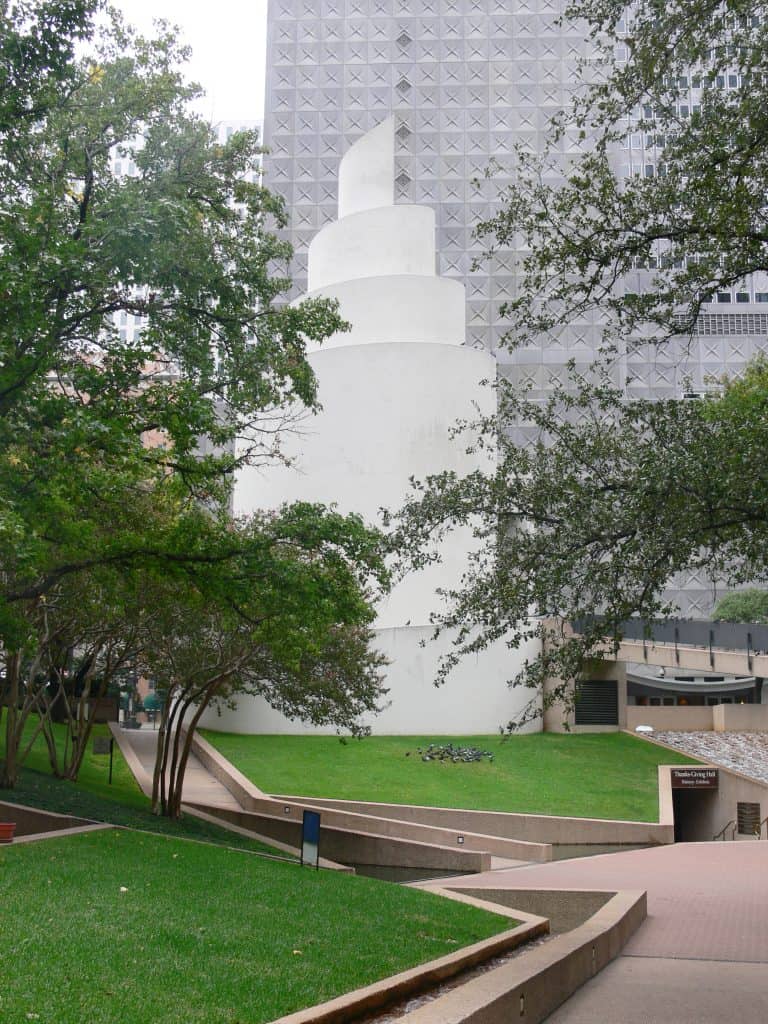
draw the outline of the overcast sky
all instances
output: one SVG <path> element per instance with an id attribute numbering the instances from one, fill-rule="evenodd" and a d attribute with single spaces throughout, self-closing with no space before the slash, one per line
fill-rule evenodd
<path id="1" fill-rule="evenodd" d="M 261 119 L 263 112 L 267 0 L 216 0 L 205 2 L 193 0 L 113 0 L 113 4 L 124 12 L 127 21 L 144 31 L 150 31 L 153 19 L 160 17 L 179 26 L 181 39 L 191 47 L 193 52 L 188 69 L 188 77 L 204 86 L 207 96 L 199 106 L 199 112 L 212 121 Z"/>

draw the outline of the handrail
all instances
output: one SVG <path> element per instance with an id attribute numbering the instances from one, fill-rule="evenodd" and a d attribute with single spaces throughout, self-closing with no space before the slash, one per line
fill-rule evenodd
<path id="1" fill-rule="evenodd" d="M 763 820 L 757 823 L 754 828 L 754 832 L 755 836 L 758 840 L 762 838 L 762 828 L 764 824 L 766 827 L 766 840 L 768 840 L 768 815 Z"/>
<path id="2" fill-rule="evenodd" d="M 732 825 L 731 841 L 735 841 L 735 836 L 737 825 L 736 820 L 731 820 L 716 834 L 713 837 L 713 841 L 720 839 L 724 841 L 726 838 L 725 833 Z"/>

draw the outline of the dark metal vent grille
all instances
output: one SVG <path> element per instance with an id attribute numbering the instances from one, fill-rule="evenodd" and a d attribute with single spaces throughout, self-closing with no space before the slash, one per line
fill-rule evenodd
<path id="1" fill-rule="evenodd" d="M 760 819 L 760 804 L 748 802 L 737 802 L 737 825 L 738 833 L 742 835 L 755 835 L 759 829 Z"/>
<path id="2" fill-rule="evenodd" d="M 604 681 L 583 681 L 578 684 L 575 706 L 575 725 L 618 725 L 618 686 L 616 681 Z"/>

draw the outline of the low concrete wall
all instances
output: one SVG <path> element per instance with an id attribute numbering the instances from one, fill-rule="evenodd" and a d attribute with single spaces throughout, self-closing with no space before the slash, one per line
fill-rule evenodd
<path id="1" fill-rule="evenodd" d="M 498 836 L 536 844 L 664 844 L 673 842 L 674 838 L 671 822 L 651 823 L 469 810 L 459 810 L 413 805 L 403 805 L 304 797 L 299 799 L 307 806 L 342 809 L 347 809 L 358 813 L 432 825 L 483 836 Z M 297 798 L 277 796 L 278 800 L 288 802 Z M 549 856 L 536 859 L 551 859 L 551 850 Z"/>
<path id="2" fill-rule="evenodd" d="M 722 704 L 711 708 L 713 723 L 714 732 L 768 732 L 768 704 Z"/>
<path id="3" fill-rule="evenodd" d="M 20 837 L 45 833 L 56 832 L 87 826 L 91 826 L 95 823 L 91 820 L 72 816 L 59 814 L 5 801 L 0 801 L 0 821 L 16 822 L 16 836 Z"/>
<path id="4" fill-rule="evenodd" d="M 612 892 L 599 892 L 588 890 L 483 889 L 481 889 L 483 899 L 499 905 L 513 908 L 513 912 L 524 912 L 547 918 L 550 923 L 550 933 L 554 935 L 566 933 L 580 926 L 601 909 L 616 894 Z M 451 885 L 451 891 L 472 895 L 477 894 L 478 889 L 455 889 Z"/>
<path id="5" fill-rule="evenodd" d="M 623 946 L 646 917 L 646 896 L 644 892 L 622 892 L 615 895 L 583 925 L 482 976 L 401 1018 L 407 1024 L 507 1024 L 512 1020 L 535 1024 L 543 1020 L 592 977 L 617 956 Z"/>
<path id="6" fill-rule="evenodd" d="M 700 706 L 691 706 L 685 707 L 671 706 L 667 707 L 661 706 L 627 706 L 627 731 L 634 732 L 639 725 L 647 725 L 658 731 L 711 731 L 713 727 L 713 712 L 716 708 Z"/>
<path id="7" fill-rule="evenodd" d="M 324 820 L 321 825 L 321 851 L 323 856 L 342 864 L 431 868 L 461 872 L 477 872 L 488 870 L 491 865 L 491 855 L 486 852 L 468 850 L 464 847 L 445 846 L 371 832 L 357 832 L 330 825 Z M 228 808 L 215 808 L 194 802 L 187 805 L 270 839 L 274 839 L 294 848 L 300 847 L 301 822 L 288 816 L 278 817 L 250 811 L 239 811 Z"/>
<path id="8" fill-rule="evenodd" d="M 525 842 L 510 836 L 502 836 L 497 833 L 479 833 L 474 829 L 406 819 L 372 810 L 360 810 L 358 805 L 342 801 L 324 804 L 323 828 L 330 827 L 357 833 L 368 833 L 438 846 L 460 846 L 467 851 L 485 852 L 513 860 L 546 861 L 551 859 L 551 847 L 547 844 Z M 203 738 L 195 735 L 192 750 L 202 763 L 233 795 L 244 808 L 260 814 L 280 816 L 299 823 L 305 807 L 313 808 L 318 806 L 315 802 L 299 797 L 273 798 L 266 795 L 237 770 L 225 757 Z"/>
<path id="9" fill-rule="evenodd" d="M 400 1018 L 406 1024 L 507 1024 L 511 1021 L 538 1024 L 615 957 L 646 917 L 646 895 L 643 891 L 614 893 L 584 924 L 460 985 Z M 395 982 L 413 972 L 407 972 L 378 985 L 390 985 L 389 993 L 375 1005 L 365 1003 L 366 994 L 380 986 L 372 986 L 342 998 L 279 1019 L 273 1024 L 340 1024 L 409 994 L 397 990 Z M 440 960 L 421 969 L 435 969 Z M 433 985 L 444 979 L 435 973 Z M 485 890 L 473 890 L 474 895 L 485 895 Z"/>
<path id="10" fill-rule="evenodd" d="M 192 743 L 192 751 L 201 763 L 235 798 L 242 806 L 249 806 L 251 801 L 271 800 L 272 799 L 244 775 L 198 732 L 195 732 Z M 186 735 L 186 729 L 182 730 Z"/>

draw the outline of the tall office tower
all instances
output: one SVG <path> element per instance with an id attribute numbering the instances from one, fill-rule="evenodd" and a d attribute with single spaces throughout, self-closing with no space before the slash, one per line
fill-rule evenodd
<path id="1" fill-rule="evenodd" d="M 509 180 L 501 173 L 488 180 L 483 176 L 492 158 L 505 165 L 516 142 L 539 152 L 552 114 L 568 106 L 576 81 L 576 61 L 591 54 L 580 26 L 557 22 L 564 0 L 270 0 L 268 11 L 268 55 L 264 140 L 271 153 L 264 160 L 265 185 L 284 196 L 291 219 L 288 234 L 296 253 L 292 269 L 296 295 L 306 290 L 307 247 L 314 234 L 336 216 L 338 163 L 343 152 L 370 129 L 394 113 L 396 141 L 396 202 L 431 205 L 437 216 L 438 273 L 464 282 L 467 295 L 467 344 L 497 353 L 499 372 L 530 388 L 532 397 L 545 400 L 571 358 L 583 369 L 593 360 L 600 337 L 596 319 L 570 323 L 545 344 L 506 351 L 498 345 L 505 328 L 498 306 L 515 294 L 513 255 L 504 252 L 474 268 L 483 247 L 473 238 L 473 228 L 492 213 L 499 187 Z M 612 366 L 613 384 L 636 396 L 676 397 L 703 392 L 727 370 L 735 373 L 764 345 L 768 330 L 768 282 L 755 281 L 712 297 L 714 304 L 701 318 L 694 338 L 659 350 L 641 344 Z M 614 153 L 619 174 L 652 174 L 658 155 L 656 137 L 630 129 L 626 147 Z M 705 616 L 712 606 L 712 582 L 699 573 L 676 581 L 669 594 L 685 615 Z M 681 116 L 694 109 L 701 84 L 691 75 L 689 102 L 681 99 Z M 648 274 L 640 269 L 629 289 L 640 290 Z M 526 440 L 525 426 L 510 427 L 515 440 Z"/>

